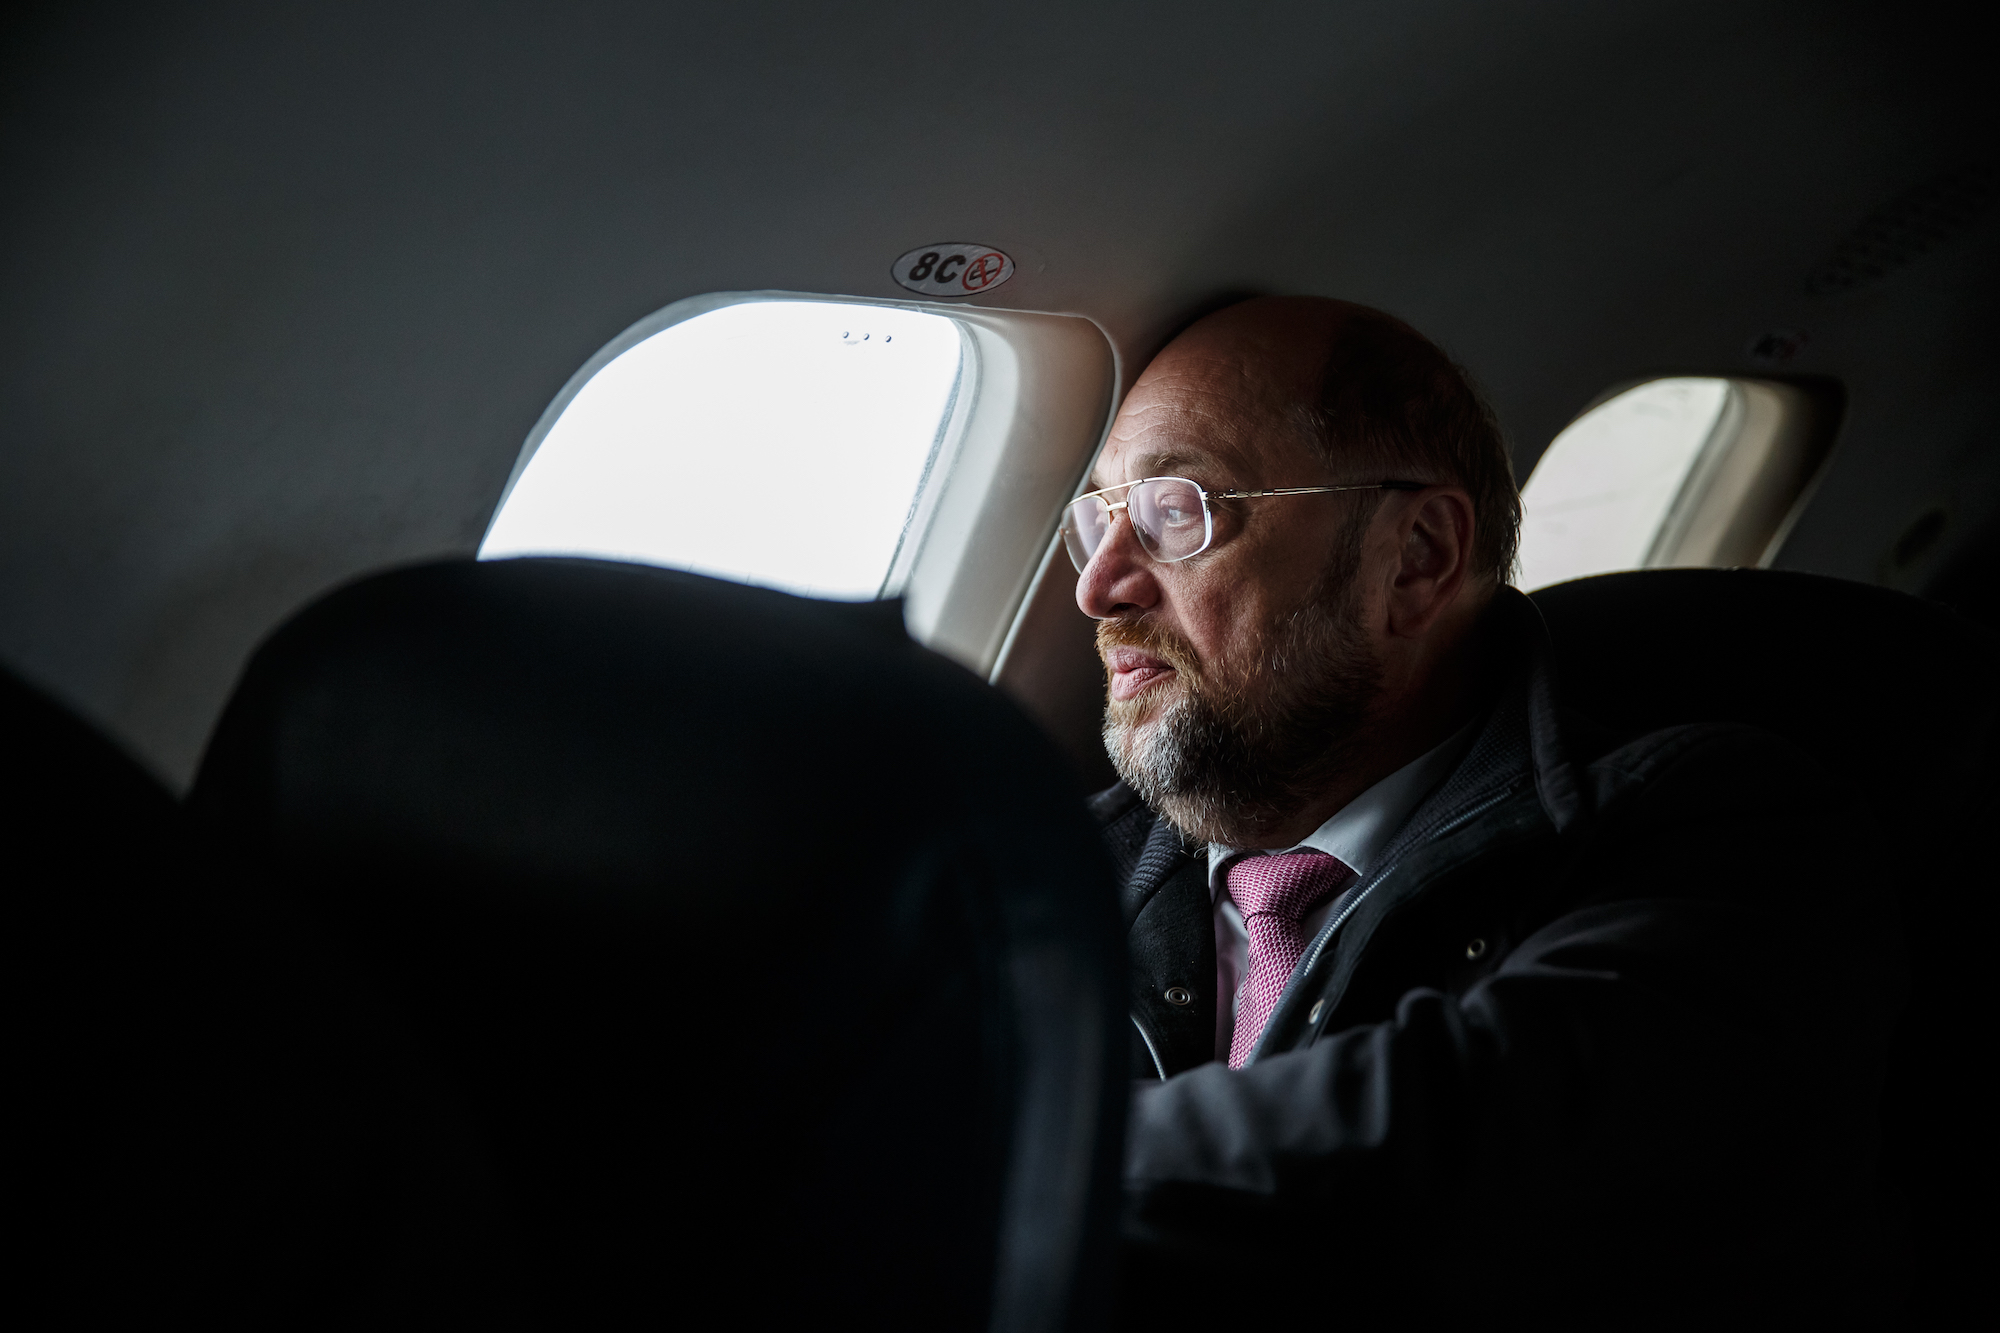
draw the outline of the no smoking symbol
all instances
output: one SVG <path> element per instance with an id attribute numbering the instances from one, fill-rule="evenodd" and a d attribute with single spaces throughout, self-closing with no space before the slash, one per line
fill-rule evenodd
<path id="1" fill-rule="evenodd" d="M 1008 263 L 1007 257 L 997 252 L 989 252 L 974 259 L 965 270 L 960 284 L 969 292 L 982 290 L 1001 281 Z"/>

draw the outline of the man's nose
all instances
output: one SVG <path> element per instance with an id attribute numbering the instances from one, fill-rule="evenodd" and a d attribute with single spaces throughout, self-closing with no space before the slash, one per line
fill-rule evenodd
<path id="1" fill-rule="evenodd" d="M 1154 563 L 1140 546 L 1124 513 L 1114 514 L 1104 538 L 1080 575 L 1076 595 L 1077 604 L 1086 616 L 1100 620 L 1131 612 L 1149 610 L 1159 602 L 1160 594 Z"/>

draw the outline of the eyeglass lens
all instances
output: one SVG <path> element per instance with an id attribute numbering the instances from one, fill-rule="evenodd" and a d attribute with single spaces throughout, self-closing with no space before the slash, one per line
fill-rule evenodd
<path id="1" fill-rule="evenodd" d="M 1138 483 L 1125 491 L 1126 511 L 1141 546 L 1153 559 L 1169 563 L 1187 559 L 1205 549 L 1211 537 L 1211 520 L 1198 485 L 1182 478 L 1153 478 Z M 1105 538 L 1111 526 L 1111 511 L 1104 496 L 1086 496 L 1069 505 L 1063 526 L 1065 544 L 1074 564 L 1081 572 Z"/>

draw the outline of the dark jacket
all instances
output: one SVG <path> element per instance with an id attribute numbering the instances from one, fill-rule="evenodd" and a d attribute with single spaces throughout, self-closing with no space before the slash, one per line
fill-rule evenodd
<path id="1" fill-rule="evenodd" d="M 1131 953 L 1135 1073 L 1155 1076 L 1135 1093 L 1128 1150 L 1126 1314 L 1129 1327 L 1175 1327 L 1249 1308 L 1405 1322 L 1426 1315 L 1541 1311 L 1540 1323 L 1669 1324 L 1710 1311 L 1788 1320 L 1854 1312 L 1870 1284 L 1869 1196 L 1881 1078 L 1902 975 L 1895 923 L 1870 879 L 1895 873 L 1888 847 L 1797 750 L 1771 734 L 1735 725 L 1683 726 L 1625 740 L 1563 710 L 1537 611 L 1506 589 L 1491 612 L 1511 669 L 1464 760 L 1418 809 L 1309 947 L 1244 1071 L 1213 1063 L 1215 961 L 1205 859 L 1120 787 L 1095 799 L 1124 884 Z M 1307 1273 L 1343 1283 L 1334 1305 Z M 1196 997 L 1176 1006 L 1164 997 L 1177 985 Z"/>

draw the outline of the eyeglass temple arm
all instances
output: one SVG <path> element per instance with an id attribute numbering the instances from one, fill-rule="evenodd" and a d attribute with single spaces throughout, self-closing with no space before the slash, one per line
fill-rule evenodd
<path id="1" fill-rule="evenodd" d="M 1423 489 L 1427 483 L 1404 481 L 1388 481 L 1361 485 L 1270 489 L 1261 491 L 1238 491 L 1202 492 L 1205 500 L 1257 498 L 1305 494 L 1374 490 L 1413 491 Z M 1143 480 L 1108 487 L 1079 496 L 1069 503 L 1074 504 L 1081 500 L 1103 497 L 1111 492 L 1126 489 L 1143 484 Z M 1128 508 L 1128 500 L 1113 501 L 1103 500 L 1107 513 Z"/>
<path id="2" fill-rule="evenodd" d="M 1285 488 L 1256 491 L 1241 491 L 1233 490 L 1208 493 L 1209 499 L 1237 499 L 1352 491 L 1381 490 L 1413 491 L 1423 489 L 1426 484 L 1406 481 L 1389 481 L 1362 485 Z"/>

